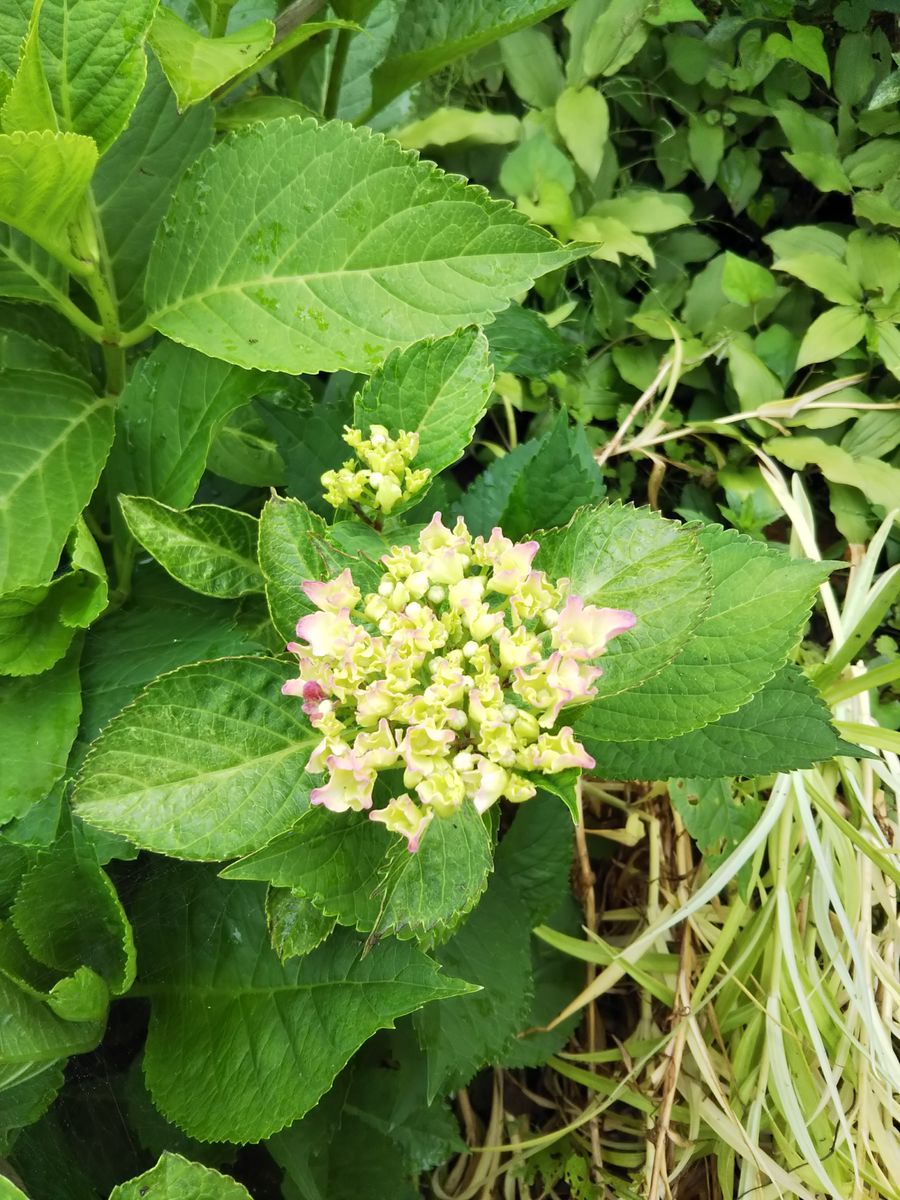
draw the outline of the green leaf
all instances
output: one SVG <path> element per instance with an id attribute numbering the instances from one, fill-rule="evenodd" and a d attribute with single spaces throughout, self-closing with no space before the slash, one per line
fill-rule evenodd
<path id="1" fill-rule="evenodd" d="M 900 478 L 900 470 L 879 458 L 852 455 L 840 446 L 833 445 L 815 437 L 774 438 L 765 444 L 766 451 L 793 469 L 798 470 L 811 464 L 817 465 L 830 482 L 857 487 L 865 494 L 871 503 L 888 511 L 896 508 Z"/>
<path id="2" fill-rule="evenodd" d="M 889 75 L 882 79 L 873 93 L 867 106 L 867 111 L 875 111 L 895 105 L 900 101 L 900 71 L 895 70 Z"/>
<path id="3" fill-rule="evenodd" d="M 156 676 L 192 662 L 251 653 L 260 649 L 260 645 L 235 627 L 233 607 L 184 590 L 157 568 L 136 572 L 134 593 L 128 605 L 109 615 L 88 633 L 82 658 L 81 673 L 84 706 L 80 739 L 87 743 Z"/>
<path id="4" fill-rule="evenodd" d="M 579 352 L 578 347 L 563 339 L 536 310 L 516 305 L 512 305 L 496 317 L 485 331 L 489 341 L 491 359 L 496 372 L 507 371 L 514 375 L 530 378 L 542 378 L 570 362 Z"/>
<path id="5" fill-rule="evenodd" d="M 0 680 L 0 762 L 4 763 L 0 785 L 0 824 L 23 815 L 48 792 L 64 772 L 70 748 L 77 732 L 81 709 L 81 699 L 77 657 L 73 655 L 43 676 Z"/>
<path id="6" fill-rule="evenodd" d="M 282 962 L 293 957 L 301 957 L 309 953 L 322 943 L 333 931 L 336 921 L 335 917 L 323 914 L 312 901 L 288 888 L 269 888 L 266 899 L 266 915 L 271 945 Z"/>
<path id="7" fill-rule="evenodd" d="M 492 865 L 491 841 L 483 819 L 471 804 L 466 803 L 455 815 L 432 821 L 423 838 L 418 852 L 413 854 L 395 840 L 388 850 L 382 866 L 376 896 L 382 902 L 374 933 L 379 936 L 389 933 L 401 938 L 413 936 L 421 939 L 433 931 L 442 936 L 476 905 L 487 884 Z"/>
<path id="8" fill-rule="evenodd" d="M 67 261 L 71 261 L 69 228 L 85 196 L 97 159 L 97 149 L 92 139 L 75 134 L 50 131 L 17 132 L 0 135 L 0 219 L 24 233 L 53 255 Z"/>
<path id="9" fill-rule="evenodd" d="M 0 124 L 4 133 L 12 133 L 18 131 L 58 131 L 58 124 L 42 60 L 39 32 L 39 22 L 42 0 L 38 0 L 32 11 L 27 36 L 22 45 L 16 70 L 0 112 Z"/>
<path id="10" fill-rule="evenodd" d="M 325 565 L 312 535 L 324 538 L 326 530 L 325 522 L 300 501 L 273 496 L 264 507 L 259 522 L 259 562 L 265 581 L 266 595 L 273 623 L 286 642 L 294 638 L 297 621 L 304 615 L 314 610 L 300 588 L 301 582 L 323 578 Z"/>
<path id="11" fill-rule="evenodd" d="M 777 230 L 765 236 L 763 240 L 770 246 L 778 259 L 793 259 L 808 255 L 823 255 L 836 259 L 844 259 L 847 247 L 847 241 L 845 237 L 821 226 L 796 226 L 790 229 Z"/>
<path id="12" fill-rule="evenodd" d="M 11 77 L 15 75 L 20 56 L 21 47 L 28 30 L 33 7 L 32 0 L 9 0 L 4 11 L 4 19 L 0 27 L 0 69 Z"/>
<path id="13" fill-rule="evenodd" d="M 77 813 L 90 824 L 125 837 L 143 848 L 188 859 L 221 859 L 248 853 L 291 826 L 306 809 L 310 785 L 303 769 L 317 737 L 303 717 L 296 702 L 279 694 L 287 673 L 281 664 L 261 658 L 234 658 L 184 667 L 156 680 L 105 731 L 88 757 L 75 790 Z"/>
<path id="14" fill-rule="evenodd" d="M 98 865 L 95 853 L 90 847 L 68 839 L 48 851 L 39 853 L 36 862 L 23 877 L 11 914 L 13 924 L 28 952 L 39 962 L 57 971 L 72 975 L 81 966 L 88 967 L 106 982 L 113 994 L 120 995 L 128 990 L 134 980 L 135 960 L 131 928 L 111 881 Z"/>
<path id="15" fill-rule="evenodd" d="M 211 105 L 201 103 L 180 116 L 174 96 L 158 64 L 151 59 L 148 78 L 129 125 L 98 163 L 92 186 L 115 285 L 120 318 L 125 329 L 144 320 L 143 286 L 147 262 L 155 234 L 176 184 L 186 169 L 213 140 L 214 111 Z"/>
<path id="16" fill-rule="evenodd" d="M 3 1175 L 0 1178 L 0 1200 L 28 1200 L 26 1193 L 22 1192 L 7 1176 Z"/>
<path id="17" fill-rule="evenodd" d="M 409 944 L 388 938 L 365 953 L 356 935 L 338 930 L 322 947 L 303 958 L 282 964 L 267 944 L 263 888 L 218 880 L 204 869 L 168 866 L 145 887 L 135 908 L 141 971 L 139 989 L 153 1002 L 145 1058 L 145 1076 L 154 1101 L 168 1118 L 201 1140 L 256 1141 L 275 1132 L 310 1110 L 354 1052 L 371 1034 L 431 1001 L 462 994 L 468 986 L 440 974 L 435 963 Z"/>
<path id="18" fill-rule="evenodd" d="M 424 119 L 414 121 L 391 133 L 405 149 L 420 150 L 432 146 L 440 147 L 462 143 L 466 145 L 503 145 L 518 141 L 521 130 L 521 122 L 515 116 L 487 111 L 471 111 L 460 108 L 442 107 L 431 112 Z"/>
<path id="19" fill-rule="evenodd" d="M 773 265 L 774 269 L 785 271 L 821 293 L 827 299 L 838 305 L 857 305 L 862 296 L 859 284 L 845 263 L 829 254 L 812 252 L 776 259 Z"/>
<path id="20" fill-rule="evenodd" d="M 579 511 L 566 528 L 544 535 L 535 564 L 554 578 L 569 577 L 571 591 L 590 603 L 629 610 L 638 618 L 633 629 L 614 638 L 603 657 L 603 675 L 597 682 L 599 696 L 607 698 L 654 676 L 680 652 L 710 604 L 710 579 L 706 556 L 696 535 L 675 522 L 665 520 L 649 510 L 612 504 Z"/>
<path id="21" fill-rule="evenodd" d="M 710 871 L 714 870 L 744 839 L 752 830 L 762 813 L 764 807 L 755 796 L 745 795 L 736 790 L 730 779 L 694 779 L 681 777 L 668 780 L 668 790 L 673 806 L 680 815 L 689 834 L 696 843 Z"/>
<path id="22" fill-rule="evenodd" d="M 707 189 L 715 182 L 724 155 L 725 141 L 725 131 L 721 122 L 712 123 L 701 115 L 690 114 L 688 128 L 688 145 L 691 162 Z"/>
<path id="23" fill-rule="evenodd" d="M 563 1049 L 569 1041 L 580 1020 L 578 1012 L 552 1029 L 543 1028 L 563 1010 L 584 985 L 584 967 L 574 957 L 562 954 L 554 947 L 533 935 L 531 945 L 534 994 L 530 1011 L 523 1025 L 529 1032 L 514 1039 L 502 1053 L 502 1065 L 507 1068 L 543 1067 L 549 1057 Z M 584 914 L 568 893 L 545 920 L 553 930 L 575 938 L 583 936 Z"/>
<path id="24" fill-rule="evenodd" d="M 30 238 L 10 226 L 0 223 L 0 296 L 17 298 L 41 304 L 51 303 L 65 288 L 66 272 L 62 264 Z"/>
<path id="25" fill-rule="evenodd" d="M 289 888 L 311 900 L 323 913 L 336 918 L 339 923 L 366 932 L 370 932 L 378 921 L 382 903 L 376 894 L 384 861 L 395 840 L 382 826 L 371 821 L 366 813 L 331 813 L 321 808 L 311 808 L 301 818 L 294 829 L 274 839 L 260 850 L 224 869 L 222 875 L 225 879 L 266 881 L 275 886 Z"/>
<path id="26" fill-rule="evenodd" d="M 42 0 L 39 29 L 45 71 L 60 129 L 93 138 L 102 154 L 115 140 L 127 124 L 140 95 L 147 73 L 143 42 L 159 0 Z"/>
<path id="27" fill-rule="evenodd" d="M 253 126 L 206 152 L 177 189 L 147 268 L 147 297 L 151 323 L 169 337 L 236 364 L 300 373 L 342 369 L 371 371 L 391 350 L 485 320 L 537 276 L 581 257 L 582 247 L 564 249 L 508 206 L 421 161 L 380 136 L 336 122 L 320 125 L 311 120 L 289 119 Z M 214 236 L 196 237 L 198 211 Z"/>
<path id="28" fill-rule="evenodd" d="M 184 110 L 209 96 L 218 88 L 248 68 L 270 48 L 275 35 L 275 27 L 272 21 L 261 19 L 243 27 L 237 32 L 219 37 L 206 37 L 199 34 L 168 8 L 161 6 L 157 11 L 148 35 L 148 40 L 177 98 L 179 109 Z"/>
<path id="29" fill-rule="evenodd" d="M 55 1015 L 45 1003 L 30 996 L 0 972 L 0 1010 L 4 1015 L 4 1036 L 0 1044 L 0 1079 L 20 1078 L 25 1070 L 36 1075 L 43 1068 L 54 1067 L 68 1056 L 89 1051 L 95 1048 L 102 1036 L 103 1021 L 78 1022 L 64 1020 Z"/>
<path id="30" fill-rule="evenodd" d="M 709 524 L 696 533 L 712 570 L 712 601 L 680 653 L 664 670 L 635 689 L 591 704 L 576 723 L 576 730 L 592 743 L 595 758 L 603 754 L 601 743 L 670 738 L 709 723 L 745 704 L 777 671 L 801 637 L 816 588 L 826 579 L 834 564 L 790 559 L 788 555 L 730 530 Z"/>
<path id="31" fill-rule="evenodd" d="M 177 508 L 191 504 L 206 465 L 210 444 L 230 414 L 250 400 L 265 378 L 168 342 L 161 342 L 149 356 L 140 360 L 120 398 L 116 414 L 116 439 L 110 459 L 111 486 L 114 491 L 148 496 Z"/>
<path id="32" fill-rule="evenodd" d="M 605 0 L 600 4 L 583 5 L 588 26 L 583 42 L 573 34 L 568 71 L 570 81 L 578 82 L 583 78 L 592 78 L 598 75 L 613 76 L 633 59 L 646 43 L 650 30 L 642 17 L 655 9 L 657 0 Z M 575 14 L 570 14 L 569 20 L 576 21 Z"/>
<path id="33" fill-rule="evenodd" d="M 822 29 L 816 26 L 800 24 L 792 20 L 787 21 L 791 39 L 778 32 L 770 34 L 763 45 L 763 53 L 778 59 L 788 59 L 796 62 L 823 78 L 828 87 L 832 83 L 829 62 L 824 46 L 824 34 Z"/>
<path id="34" fill-rule="evenodd" d="M 110 1200 L 141 1200 L 145 1197 L 150 1197 L 154 1200 L 250 1200 L 250 1193 L 235 1180 L 209 1167 L 189 1161 L 179 1155 L 166 1151 L 155 1166 L 138 1177 L 116 1187 L 110 1195 Z"/>
<path id="35" fill-rule="evenodd" d="M 394 1156 L 409 1174 L 418 1173 L 445 1162 L 451 1154 L 464 1152 L 455 1115 L 443 1099 L 429 1105 L 427 1098 L 426 1060 L 418 1046 L 411 1021 L 404 1021 L 397 1030 L 377 1035 L 357 1057 L 351 1085 L 344 1108 L 344 1114 L 355 1118 L 367 1129 L 390 1139 L 395 1151 Z M 333 1143 L 340 1155 L 343 1130 L 343 1120 L 340 1134 Z M 376 1191 L 372 1200 L 389 1193 Z"/>
<path id="36" fill-rule="evenodd" d="M 513 885 L 528 912 L 531 926 L 544 923 L 568 894 L 574 835 L 571 818 L 555 796 L 540 791 L 533 799 L 518 807 L 510 829 L 501 840 L 496 853 L 495 870 Z"/>
<path id="37" fill-rule="evenodd" d="M 722 290 L 728 299 L 738 304 L 750 306 L 775 296 L 777 291 L 776 282 L 770 271 L 758 264 L 730 252 L 726 252 L 722 276 Z"/>
<path id="38" fill-rule="evenodd" d="M 561 410 L 550 429 L 538 439 L 526 442 L 492 464 L 478 478 L 463 498 L 460 507 L 471 532 L 487 536 L 494 525 L 500 525 L 508 536 L 519 539 L 539 528 L 551 528 L 565 524 L 582 505 L 600 500 L 605 488 L 581 426 L 570 427 L 565 410 Z"/>
<path id="39" fill-rule="evenodd" d="M 663 193 L 647 189 L 632 189 L 619 193 L 615 199 L 601 201 L 591 209 L 591 214 L 615 219 L 621 222 L 632 232 L 640 234 L 652 234 L 666 231 L 691 223 L 692 203 L 688 196 L 673 192 Z"/>
<path id="40" fill-rule="evenodd" d="M 565 5 L 565 0 L 521 0 L 513 6 L 505 0 L 469 0 L 464 3 L 450 3 L 446 0 L 436 0 L 425 8 L 401 16 L 384 58 L 376 68 L 372 77 L 373 92 L 372 113 L 380 110 L 395 96 L 463 55 L 470 55 L 479 48 L 547 18 Z"/>
<path id="41" fill-rule="evenodd" d="M 64 1082 L 63 1072 L 57 1063 L 35 1065 L 33 1073 L 25 1075 L 15 1082 L 0 1089 L 0 1152 L 7 1154 L 19 1131 L 38 1120 L 47 1110 L 55 1099 Z M 13 1068 L 13 1075 L 21 1075 L 19 1068 Z"/>
<path id="42" fill-rule="evenodd" d="M 300 589 L 302 581 L 331 578 L 345 567 L 349 568 L 357 585 L 365 592 L 375 590 L 383 568 L 365 553 L 369 547 L 348 543 L 346 549 L 338 542 L 342 529 L 358 530 L 359 526 L 343 522 L 328 528 L 323 520 L 299 501 L 274 496 L 265 506 L 261 515 L 259 531 L 259 562 L 265 581 L 265 589 L 273 624 L 286 641 L 294 638 L 297 620 L 314 609 Z M 379 553 L 386 552 L 388 546 L 379 546 Z"/>
<path id="43" fill-rule="evenodd" d="M 35 676 L 47 671 L 64 657 L 75 637 L 76 630 L 62 621 L 61 615 L 72 599 L 73 584 L 71 575 L 62 577 L 43 587 L 26 588 L 0 596 L 0 674 L 14 677 Z"/>
<path id="44" fill-rule="evenodd" d="M 508 82 L 519 98 L 532 108 L 542 109 L 551 108 L 566 85 L 559 59 L 552 40 L 544 29 L 530 27 L 504 37 L 499 44 L 500 55 Z"/>
<path id="45" fill-rule="evenodd" d="M 607 102 L 602 93 L 594 88 L 587 86 L 579 89 L 568 87 L 556 98 L 555 115 L 557 127 L 573 158 L 591 181 L 596 177 L 600 169 L 609 132 L 609 114 Z"/>
<path id="46" fill-rule="evenodd" d="M 258 521 L 246 513 L 216 505 L 197 505 L 180 512 L 146 497 L 120 496 L 119 503 L 131 533 L 170 575 L 185 586 L 204 595 L 221 598 L 233 598 L 264 591 L 264 583 L 257 561 Z"/>
<path id="47" fill-rule="evenodd" d="M 401 430 L 419 433 L 420 443 L 413 467 L 430 469 L 433 478 L 459 458 L 472 439 L 476 425 L 485 412 L 493 381 L 493 374 L 488 357 L 488 342 L 479 330 L 466 330 L 436 341 L 418 342 L 402 352 L 394 352 L 372 376 L 354 401 L 353 425 L 367 433 L 373 424 L 385 425 L 395 437 Z"/>
<path id="48" fill-rule="evenodd" d="M 0 336 L 0 424 L 5 432 L 0 450 L 0 592 L 46 583 L 55 569 L 69 533 L 94 490 L 112 440 L 113 403 L 107 398 L 98 397 L 79 379 L 62 374 L 52 357 L 36 358 L 31 369 L 6 365 L 5 345 L 11 344 L 13 335 Z"/>
<path id="49" fill-rule="evenodd" d="M 887 368 L 896 378 L 900 379 L 900 331 L 897 326 L 886 322 L 879 322 L 876 327 L 877 331 L 877 345 L 879 355 Z"/>
<path id="50" fill-rule="evenodd" d="M 848 750 L 831 726 L 830 713 L 816 691 L 795 667 L 787 665 L 743 707 L 698 730 L 665 740 L 595 743 L 598 772 L 607 778 L 655 780 L 689 773 L 695 778 L 750 777 L 807 767 Z"/>
<path id="51" fill-rule="evenodd" d="M 533 993 L 530 946 L 530 925 L 527 911 L 509 882 L 501 876 L 495 876 L 479 905 L 450 941 L 434 952 L 443 969 L 481 987 L 480 991 L 431 1004 L 415 1017 L 416 1032 L 428 1058 L 428 1099 L 465 1085 L 481 1066 L 501 1059 L 505 1051 L 525 1024 Z"/>
<path id="52" fill-rule="evenodd" d="M 611 217 L 594 214 L 589 214 L 576 220 L 572 229 L 573 235 L 599 243 L 599 247 L 591 252 L 592 258 L 620 265 L 620 255 L 633 255 L 642 259 L 652 267 L 656 265 L 654 253 L 646 238 L 633 232 L 623 221 Z"/>
<path id="53" fill-rule="evenodd" d="M 827 310 L 814 320 L 805 333 L 798 352 L 797 369 L 815 363 L 831 361 L 858 344 L 866 331 L 867 315 L 857 308 L 839 306 Z"/>

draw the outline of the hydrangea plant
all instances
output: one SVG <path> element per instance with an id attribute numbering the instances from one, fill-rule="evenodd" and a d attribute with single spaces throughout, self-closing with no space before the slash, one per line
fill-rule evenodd
<path id="1" fill-rule="evenodd" d="M 633 613 L 589 605 L 569 591 L 567 578 L 552 583 L 532 566 L 538 542 L 513 543 L 495 526 L 489 539 L 472 537 L 462 517 L 448 530 L 438 512 L 418 537 L 418 551 L 402 546 L 382 557 L 386 568 L 376 590 L 363 598 L 347 568 L 330 582 L 304 581 L 303 592 L 319 611 L 299 620 L 296 633 L 304 641 L 287 646 L 299 659 L 300 677 L 284 684 L 284 693 L 303 697 L 303 710 L 322 737 L 309 757 L 307 772 L 328 771 L 328 782 L 310 792 L 310 802 L 337 812 L 370 810 L 370 818 L 403 835 L 414 853 L 432 819 L 451 816 L 468 800 L 481 815 L 502 798 L 518 804 L 537 794 L 536 776 L 594 767 L 595 761 L 562 720 L 564 712 L 593 698 L 601 668 L 594 664 L 611 638 L 635 625 Z M 374 810 L 372 794 L 377 774 L 400 767 L 403 786 L 417 795 L 402 793 Z M 397 443 L 409 443 L 409 434 L 402 433 Z"/>
<path id="2" fill-rule="evenodd" d="M 532 1010 L 531 925 L 549 915 L 556 887 L 517 889 L 516 879 L 567 878 L 581 774 L 626 779 L 758 773 L 808 764 L 840 747 L 823 702 L 790 658 L 830 564 L 803 561 L 716 525 L 682 525 L 644 509 L 603 500 L 603 482 L 579 431 L 561 413 L 542 435 L 493 463 L 463 492 L 449 469 L 466 451 L 491 391 L 492 371 L 483 334 L 468 329 L 393 352 L 357 392 L 323 478 L 301 498 L 273 494 L 257 519 L 208 504 L 175 510 L 145 496 L 122 499 L 123 516 L 145 550 L 181 584 L 213 596 L 239 595 L 268 646 L 188 664 L 156 679 L 105 728 L 88 753 L 75 790 L 75 810 L 88 827 L 171 858 L 221 863 L 215 887 L 202 877 L 171 884 L 177 897 L 187 887 L 214 924 L 232 904 L 251 904 L 252 888 L 267 885 L 268 938 L 287 962 L 271 961 L 272 988 L 259 991 L 257 1021 L 222 997 L 212 1046 L 195 1041 L 191 995 L 202 979 L 152 995 L 159 1021 L 178 1021 L 178 1039 L 149 1033 L 146 1070 L 155 1101 L 171 1119 L 203 1138 L 244 1140 L 265 1136 L 315 1105 L 350 1052 L 373 1028 L 349 989 L 329 1010 L 330 1031 L 297 1079 L 289 1058 L 321 1018 L 300 1001 L 313 978 L 425 970 L 444 962 L 453 980 L 431 977 L 432 1001 L 415 1018 L 435 1095 L 502 1053 L 516 1033 L 553 1015 Z M 497 986 L 493 964 L 478 965 L 479 946 L 502 942 L 512 956 L 505 975 L 517 1001 L 484 1000 L 493 1016 L 481 1027 L 466 988 Z M 238 1042 L 243 1105 L 208 1095 L 205 1069 L 182 1070 L 200 1054 L 231 1061 Z M 299 998 L 277 1040 L 286 1065 L 261 1074 L 253 1060 L 284 994 Z M 422 1007 L 422 993 L 414 983 L 385 998 L 382 1014 Z M 156 941 L 147 961 L 167 971 L 168 944 Z M 153 927 L 182 921 L 175 909 Z M 203 922 L 185 937 L 211 937 Z M 358 959 L 362 934 L 371 950 Z"/>

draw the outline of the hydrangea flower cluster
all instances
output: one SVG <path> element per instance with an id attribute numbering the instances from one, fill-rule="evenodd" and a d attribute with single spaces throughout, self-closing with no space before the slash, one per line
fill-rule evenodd
<path id="1" fill-rule="evenodd" d="M 357 429 L 345 426 L 343 440 L 355 451 L 356 457 L 346 460 L 339 469 L 326 472 L 321 477 L 325 500 L 335 508 L 353 504 L 388 515 L 400 502 L 410 498 L 422 489 L 432 473 L 428 468 L 412 469 L 409 464 L 415 459 L 419 449 L 419 434 L 403 431 L 394 439 L 383 425 L 371 425 L 368 439 Z"/>
<path id="2" fill-rule="evenodd" d="M 592 699 L 601 668 L 594 663 L 610 639 L 635 625 L 633 613 L 590 605 L 568 591 L 568 579 L 552 582 L 532 565 L 538 542 L 514 543 L 495 527 L 489 539 L 473 538 L 462 519 L 450 530 L 437 513 L 418 538 L 418 549 L 398 546 L 382 558 L 385 569 L 376 591 L 363 597 L 347 569 L 329 582 L 303 582 L 302 589 L 318 611 L 302 618 L 296 627 L 301 642 L 288 647 L 299 659 L 300 677 L 284 684 L 284 693 L 302 697 L 303 709 L 321 736 L 306 770 L 329 775 L 326 783 L 312 790 L 311 801 L 336 812 L 369 810 L 369 817 L 406 838 L 413 853 L 432 819 L 450 816 L 468 801 L 482 814 L 502 797 L 518 803 L 536 794 L 534 776 L 594 766 L 594 761 L 561 718 L 566 709 Z M 373 788 L 379 771 L 401 770 L 405 791 L 382 808 L 373 808 Z"/>

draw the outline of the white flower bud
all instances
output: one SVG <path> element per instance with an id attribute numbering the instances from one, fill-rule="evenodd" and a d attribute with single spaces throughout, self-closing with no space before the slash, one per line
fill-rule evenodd
<path id="1" fill-rule="evenodd" d="M 459 771 L 468 771 L 473 769 L 475 762 L 474 756 L 466 751 L 458 753 L 454 758 L 453 763 L 454 767 Z"/>
<path id="2" fill-rule="evenodd" d="M 479 647 L 477 642 L 473 640 L 468 640 L 463 647 L 463 653 L 465 657 L 470 658 L 477 653 Z"/>
<path id="3" fill-rule="evenodd" d="M 554 627 L 559 621 L 559 615 L 558 611 L 550 608 L 543 610 L 542 616 L 542 620 L 545 627 L 550 628 Z"/>
<path id="4" fill-rule="evenodd" d="M 446 588 L 440 585 L 432 585 L 427 592 L 427 599 L 433 604 L 438 604 L 444 601 L 446 597 Z"/>
<path id="5" fill-rule="evenodd" d="M 371 486 L 377 488 L 383 481 L 384 477 L 382 473 L 374 471 L 369 474 L 369 482 Z"/>
<path id="6" fill-rule="evenodd" d="M 378 587 L 378 593 L 383 597 L 387 597 L 391 595 L 395 586 L 390 580 L 382 580 Z"/>

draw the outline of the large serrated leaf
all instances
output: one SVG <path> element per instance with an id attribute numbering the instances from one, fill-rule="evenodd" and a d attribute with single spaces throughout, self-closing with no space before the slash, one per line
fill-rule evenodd
<path id="1" fill-rule="evenodd" d="M 818 761 L 855 750 L 841 741 L 831 723 L 831 713 L 812 686 L 793 665 L 787 665 L 742 707 L 703 727 L 662 741 L 589 742 L 597 760 L 596 774 L 612 779 L 658 780 L 683 775 L 696 778 L 747 777 L 805 768 Z"/>
<path id="2" fill-rule="evenodd" d="M 88 823 L 125 837 L 143 848 L 188 859 L 221 859 L 248 853 L 290 827 L 306 809 L 310 784 L 303 767 L 317 738 L 294 700 L 282 696 L 279 689 L 289 674 L 282 664 L 263 658 L 235 658 L 188 666 L 156 680 L 108 727 L 87 758 L 74 795 L 78 814 Z"/>
<path id="3" fill-rule="evenodd" d="M 632 611 L 637 619 L 634 628 L 612 640 L 602 660 L 604 674 L 596 683 L 599 697 L 606 698 L 636 686 L 653 677 L 675 658 L 697 626 L 709 604 L 711 588 L 706 555 L 695 534 L 678 523 L 661 518 L 649 509 L 617 504 L 605 504 L 578 512 L 566 528 L 543 535 L 536 565 L 556 578 L 568 577 L 571 591 L 590 603 Z"/>
<path id="4" fill-rule="evenodd" d="M 175 507 L 190 505 L 206 465 L 210 443 L 229 415 L 250 400 L 265 378 L 169 342 L 163 342 L 138 363 L 119 400 L 116 416 L 116 438 L 111 455 L 109 472 L 112 490 L 148 496 Z"/>
<path id="5" fill-rule="evenodd" d="M 99 866 L 92 848 L 69 839 L 38 855 L 34 864 L 24 876 L 11 911 L 12 922 L 27 951 L 39 962 L 56 971 L 71 974 L 86 966 L 103 979 L 114 995 L 125 993 L 133 981 L 135 968 L 134 949 L 131 929 L 112 882 Z"/>
<path id="6" fill-rule="evenodd" d="M 579 734 L 592 742 L 612 742 L 673 737 L 698 728 L 745 704 L 778 670 L 801 637 L 815 592 L 835 564 L 791 559 L 787 554 L 732 531 L 709 525 L 696 533 L 712 570 L 713 597 L 709 607 L 679 656 L 658 674 L 633 690 L 590 705 L 576 723 Z"/>
<path id="7" fill-rule="evenodd" d="M 0 134 L 0 219 L 27 235 L 51 253 L 65 257 L 70 255 L 69 228 L 86 193 L 97 159 L 97 149 L 92 139 L 73 133 L 60 133 L 47 130 Z"/>
<path id="8" fill-rule="evenodd" d="M 544 19 L 566 5 L 565 0 L 454 0 L 432 0 L 426 5 L 406 5 L 383 60 L 373 74 L 373 112 L 378 110 L 405 89 L 459 57 Z"/>
<path id="9" fill-rule="evenodd" d="M 363 592 L 374 590 L 382 571 L 355 541 L 344 547 L 340 545 L 342 528 L 354 533 L 357 528 L 346 523 L 328 527 L 323 520 L 300 501 L 274 496 L 262 510 L 259 529 L 259 562 L 265 581 L 265 589 L 273 625 L 286 641 L 294 637 L 297 620 L 314 608 L 301 590 L 302 582 L 333 577 L 346 567 L 350 569 L 356 583 Z"/>
<path id="10" fill-rule="evenodd" d="M 70 748 L 78 729 L 81 705 L 77 655 L 73 654 L 45 675 L 0 680 L 0 761 L 3 765 L 0 781 L 0 824 L 23 815 L 46 794 L 63 773 Z"/>
<path id="11" fill-rule="evenodd" d="M 247 513 L 217 505 L 196 505 L 182 511 L 171 508 L 147 497 L 121 496 L 119 502 L 131 533 L 175 579 L 190 589 L 212 597 L 232 598 L 263 591 L 264 585 L 257 561 L 258 520 Z"/>
<path id="12" fill-rule="evenodd" d="M 93 137 L 101 153 L 113 142 L 127 124 L 142 89 L 147 71 L 143 42 L 159 0 L 43 0 L 39 28 L 43 64 L 55 110 L 61 129 Z"/>
<path id="13" fill-rule="evenodd" d="M 383 826 L 369 820 L 366 813 L 332 813 L 325 809 L 312 807 L 293 829 L 274 839 L 267 846 L 224 869 L 222 875 L 226 879 L 266 881 L 276 886 L 290 888 L 313 901 L 319 909 L 343 925 L 365 932 L 371 931 L 379 917 L 381 902 L 377 895 L 382 867 L 393 840 Z"/>
<path id="14" fill-rule="evenodd" d="M 502 876 L 495 876 L 477 908 L 450 941 L 436 951 L 434 955 L 447 971 L 480 986 L 481 990 L 471 995 L 455 997 L 428 1007 L 415 1018 L 418 1035 L 428 1060 L 428 1099 L 465 1084 L 485 1063 L 496 1062 L 525 1025 L 533 993 L 529 914 L 510 883 Z"/>
<path id="15" fill-rule="evenodd" d="M 182 115 L 177 112 L 175 99 L 159 66 L 151 58 L 147 82 L 127 129 L 99 161 L 92 186 L 115 284 L 121 323 L 125 329 L 144 318 L 143 285 L 147 261 L 156 230 L 171 198 L 172 191 L 185 170 L 213 140 L 214 111 L 210 104 L 198 104 Z"/>
<path id="16" fill-rule="evenodd" d="M 182 1156 L 166 1151 L 153 1168 L 139 1176 L 114 1188 L 109 1200 L 143 1200 L 147 1197 L 157 1200 L 250 1200 L 250 1195 L 244 1187 L 235 1180 L 209 1167 L 186 1160 Z"/>
<path id="17" fill-rule="evenodd" d="M 169 867 L 145 888 L 135 913 L 141 971 L 138 989 L 152 998 L 152 1012 L 145 1059 L 145 1073 L 152 1096 L 165 1115 L 200 1140 L 258 1141 L 300 1117 L 314 1105 L 355 1050 L 377 1030 L 432 1001 L 465 993 L 468 985 L 441 975 L 436 964 L 410 944 L 387 938 L 364 954 L 361 939 L 347 931 L 339 931 L 307 957 L 282 964 L 267 943 L 263 887 L 221 881 L 202 868 Z"/>
<path id="18" fill-rule="evenodd" d="M 418 432 L 420 441 L 413 467 L 430 469 L 433 477 L 458 459 L 472 438 L 476 424 L 484 413 L 491 390 L 493 374 L 489 361 L 487 340 L 479 330 L 466 330 L 446 338 L 416 343 L 405 351 L 393 353 L 355 398 L 353 424 L 365 432 L 374 424 L 385 425 L 394 436 L 402 430 Z"/>
<path id="19" fill-rule="evenodd" d="M 155 244 L 148 269 L 146 295 L 151 323 L 168 337 L 239 365 L 299 373 L 341 369 L 371 371 L 394 349 L 488 319 L 537 276 L 581 257 L 583 247 L 564 248 L 510 207 L 426 163 L 378 135 L 337 122 L 320 125 L 309 119 L 289 118 L 251 126 L 205 153 L 178 187 Z"/>
<path id="20" fill-rule="evenodd" d="M 95 488 L 112 440 L 113 412 L 110 399 L 97 397 L 81 379 L 59 373 L 58 364 L 49 357 L 35 362 L 33 369 L 4 366 L 4 338 L 0 338 L 0 423 L 4 431 L 0 455 L 0 592 L 47 583 L 57 564 L 68 535 Z"/>

